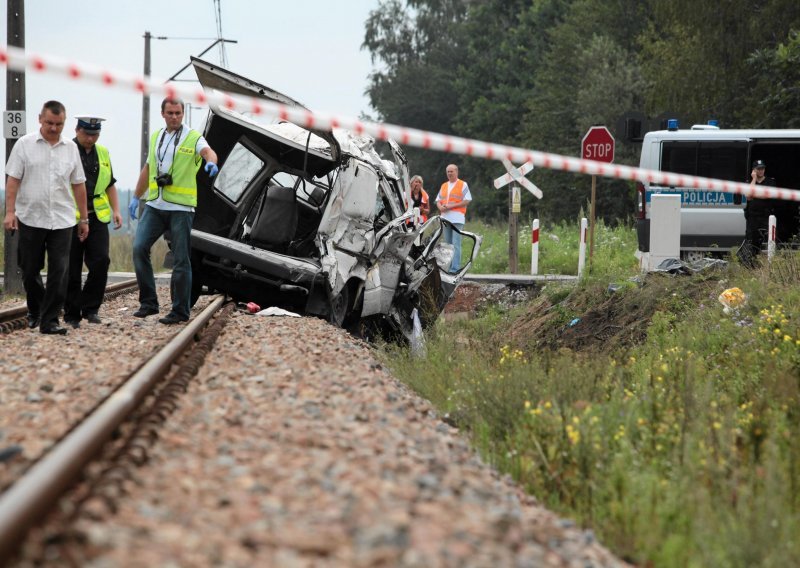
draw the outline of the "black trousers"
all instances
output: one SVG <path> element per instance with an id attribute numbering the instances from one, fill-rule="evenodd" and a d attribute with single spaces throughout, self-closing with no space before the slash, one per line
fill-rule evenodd
<path id="1" fill-rule="evenodd" d="M 22 271 L 23 281 L 29 314 L 40 317 L 42 327 L 58 322 L 66 294 L 68 263 L 73 227 L 51 230 L 28 226 L 19 221 L 19 264 Z M 45 287 L 40 273 L 44 266 L 46 254 L 47 260 L 47 278 Z"/>
<path id="2" fill-rule="evenodd" d="M 748 253 L 754 257 L 760 253 L 764 248 L 767 240 L 768 226 L 768 220 L 771 210 L 765 209 L 752 209 L 745 212 L 746 223 L 745 244 L 748 250 Z"/>
<path id="3" fill-rule="evenodd" d="M 68 282 L 64 313 L 65 319 L 79 320 L 88 315 L 97 313 L 102 303 L 107 283 L 108 269 L 110 264 L 109 249 L 109 232 L 108 225 L 98 220 L 96 216 L 93 212 L 89 214 L 89 235 L 83 243 L 78 238 L 77 226 L 73 230 L 69 261 Z M 81 289 L 83 264 L 89 269 L 86 281 Z"/>

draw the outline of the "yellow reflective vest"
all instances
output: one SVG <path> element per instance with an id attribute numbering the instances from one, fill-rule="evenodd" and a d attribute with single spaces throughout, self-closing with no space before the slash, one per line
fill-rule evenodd
<path id="1" fill-rule="evenodd" d="M 162 188 L 162 198 L 168 202 L 193 207 L 197 206 L 197 196 L 196 175 L 201 165 L 202 157 L 196 152 L 195 147 L 201 135 L 195 129 L 190 129 L 184 141 L 175 151 L 170 172 L 173 183 Z M 149 159 L 149 190 L 145 201 L 158 199 L 159 190 L 156 180 L 158 173 L 156 158 L 157 150 L 156 144 L 163 129 L 155 132 L 151 137 Z"/>
<path id="2" fill-rule="evenodd" d="M 95 144 L 95 148 L 97 152 L 99 168 L 93 196 L 93 207 L 98 220 L 106 224 L 110 222 L 111 218 L 111 209 L 109 200 L 107 195 L 107 191 L 111 178 L 111 169 L 110 156 L 107 148 L 99 144 Z M 76 205 L 76 221 L 80 221 L 80 213 Z M 84 150 L 79 144 L 79 151 L 83 152 Z"/>

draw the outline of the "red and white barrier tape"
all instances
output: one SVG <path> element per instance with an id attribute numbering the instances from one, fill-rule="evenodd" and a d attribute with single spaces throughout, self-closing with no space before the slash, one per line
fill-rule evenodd
<path id="1" fill-rule="evenodd" d="M 8 46 L 0 49 L 0 62 L 13 70 L 62 75 L 70 79 L 97 83 L 102 86 L 167 97 L 178 97 L 195 104 L 220 106 L 233 110 L 261 115 L 275 116 L 303 127 L 324 130 L 343 128 L 359 134 L 368 134 L 379 140 L 393 139 L 405 145 L 463 155 L 499 160 L 504 158 L 519 163 L 530 161 L 537 167 L 673 187 L 719 191 L 751 197 L 800 201 L 800 191 L 786 188 L 776 188 L 722 180 L 692 176 L 606 163 L 435 133 L 391 124 L 361 121 L 350 117 L 321 113 L 230 93 L 206 92 L 201 88 L 175 83 L 164 83 L 156 78 L 123 73 L 48 55 L 32 54 L 18 48 Z"/>

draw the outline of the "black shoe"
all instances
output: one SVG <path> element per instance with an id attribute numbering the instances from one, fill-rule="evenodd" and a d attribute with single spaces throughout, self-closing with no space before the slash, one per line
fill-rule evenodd
<path id="1" fill-rule="evenodd" d="M 28 313 L 27 316 L 27 322 L 28 328 L 33 329 L 40 326 L 40 317 L 37 315 L 33 315 L 35 314 Z"/>
<path id="2" fill-rule="evenodd" d="M 181 323 L 188 321 L 187 317 L 180 316 L 171 312 L 166 316 L 158 320 L 161 324 L 171 325 Z"/>
<path id="3" fill-rule="evenodd" d="M 89 313 L 84 316 L 84 318 L 88 322 L 94 324 L 100 324 L 103 322 L 102 321 L 96 313 Z"/>
<path id="4" fill-rule="evenodd" d="M 64 319 L 64 323 L 69 325 L 74 329 L 78 329 L 80 326 L 80 318 L 75 318 L 71 317 L 69 318 L 65 317 Z"/>
<path id="5" fill-rule="evenodd" d="M 140 307 L 137 311 L 133 313 L 133 316 L 139 318 L 144 318 L 151 315 L 155 315 L 159 313 L 158 309 L 142 307 Z"/>
<path id="6" fill-rule="evenodd" d="M 67 335 L 67 329 L 61 327 L 56 323 L 52 323 L 50 324 L 40 326 L 40 333 L 44 334 L 61 335 Z"/>

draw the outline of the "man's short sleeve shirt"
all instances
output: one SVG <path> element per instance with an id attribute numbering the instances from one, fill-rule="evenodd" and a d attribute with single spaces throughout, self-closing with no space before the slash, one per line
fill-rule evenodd
<path id="1" fill-rule="evenodd" d="M 21 181 L 15 204 L 17 218 L 26 225 L 50 230 L 67 228 L 76 225 L 76 206 L 72 189 L 72 185 L 84 183 L 86 179 L 76 145 L 62 136 L 56 144 L 52 145 L 43 138 L 38 130 L 21 137 L 13 147 L 6 166 L 6 174 Z"/>

